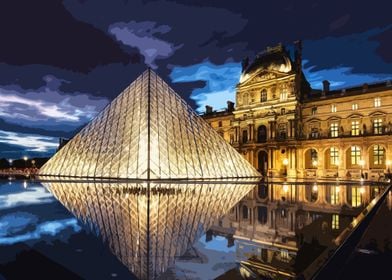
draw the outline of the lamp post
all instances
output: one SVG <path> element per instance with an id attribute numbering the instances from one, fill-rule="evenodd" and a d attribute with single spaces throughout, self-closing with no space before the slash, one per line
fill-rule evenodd
<path id="1" fill-rule="evenodd" d="M 285 158 L 283 159 L 284 171 L 284 176 L 288 177 L 287 176 L 287 166 L 289 162 L 287 158 Z"/>
<path id="2" fill-rule="evenodd" d="M 360 178 L 361 176 L 360 180 L 363 181 L 364 179 L 363 169 L 365 164 L 365 162 L 362 158 L 359 162 L 359 164 L 361 167 L 361 171 L 360 176 L 361 174 Z"/>
<path id="3" fill-rule="evenodd" d="M 28 157 L 26 156 L 23 157 L 24 163 L 24 167 L 27 168 L 27 163 Z"/>

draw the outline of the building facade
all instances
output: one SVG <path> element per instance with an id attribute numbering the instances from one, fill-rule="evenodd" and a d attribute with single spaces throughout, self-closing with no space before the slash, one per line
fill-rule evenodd
<path id="1" fill-rule="evenodd" d="M 356 87 L 334 90 L 329 90 L 329 81 L 324 81 L 322 90 L 312 90 L 301 69 L 301 42 L 296 42 L 293 60 L 285 47 L 280 45 L 266 50 L 258 55 L 252 63 L 245 59 L 242 65 L 242 73 L 236 89 L 236 104 L 229 102 L 226 111 L 217 112 L 207 105 L 204 118 L 223 138 L 234 146 L 244 157 L 264 175 L 295 177 L 338 177 L 377 179 L 388 171 L 392 156 L 392 82 L 388 81 L 375 84 L 366 84 Z"/>

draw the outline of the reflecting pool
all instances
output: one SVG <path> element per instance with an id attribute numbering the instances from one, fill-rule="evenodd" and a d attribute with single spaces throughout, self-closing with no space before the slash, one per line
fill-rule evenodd
<path id="1" fill-rule="evenodd" d="M 293 279 L 300 276 L 308 279 L 316 273 L 372 208 L 385 187 L 377 185 L 312 182 L 282 182 L 253 184 L 248 182 L 168 183 L 150 183 L 147 194 L 147 183 L 105 182 L 64 182 L 0 181 L 0 279 L 18 279 L 28 275 L 32 277 L 62 275 L 68 279 L 250 279 L 260 277 L 271 279 Z"/>

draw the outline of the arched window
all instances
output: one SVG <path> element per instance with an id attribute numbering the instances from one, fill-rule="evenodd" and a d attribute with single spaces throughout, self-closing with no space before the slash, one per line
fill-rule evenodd
<path id="1" fill-rule="evenodd" d="M 263 89 L 261 92 L 261 100 L 259 101 L 263 102 L 266 102 L 267 100 L 267 90 Z"/>
<path id="2" fill-rule="evenodd" d="M 360 147 L 356 146 L 352 146 L 351 149 L 351 165 L 359 165 L 361 158 L 361 152 Z"/>
<path id="3" fill-rule="evenodd" d="M 267 198 L 268 196 L 268 186 L 265 184 L 259 184 L 258 187 L 258 197 L 262 198 L 263 199 Z"/>
<path id="4" fill-rule="evenodd" d="M 267 129 L 265 125 L 260 125 L 257 130 L 257 141 L 258 143 L 262 143 L 266 142 L 267 138 Z"/>

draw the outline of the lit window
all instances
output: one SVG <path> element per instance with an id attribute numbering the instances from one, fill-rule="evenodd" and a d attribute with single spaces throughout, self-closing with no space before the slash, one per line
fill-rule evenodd
<path id="1" fill-rule="evenodd" d="M 265 89 L 261 91 L 261 102 L 266 102 L 267 100 L 267 92 Z"/>
<path id="2" fill-rule="evenodd" d="M 351 206 L 354 207 L 359 207 L 361 204 L 361 192 L 359 187 L 352 187 L 351 190 Z"/>
<path id="3" fill-rule="evenodd" d="M 332 225 L 331 223 L 332 229 L 339 229 L 339 215 L 337 214 L 333 214 L 332 217 Z"/>
<path id="4" fill-rule="evenodd" d="M 358 120 L 354 120 L 353 122 L 352 120 L 351 127 L 351 135 L 356 136 L 360 135 L 359 134 L 359 122 Z"/>
<path id="5" fill-rule="evenodd" d="M 288 250 L 285 250 L 283 248 L 280 252 L 280 256 L 282 261 L 287 262 L 289 261 L 289 254 Z"/>
<path id="6" fill-rule="evenodd" d="M 352 104 L 352 110 L 358 110 L 358 105 L 359 104 L 356 103 Z"/>
<path id="7" fill-rule="evenodd" d="M 340 199 L 339 195 L 340 191 L 340 186 L 331 186 L 331 203 L 332 205 L 336 205 L 339 204 Z"/>
<path id="8" fill-rule="evenodd" d="M 337 112 L 337 108 L 336 105 L 332 104 L 334 105 L 331 105 L 331 111 L 332 113 L 336 113 Z"/>
<path id="9" fill-rule="evenodd" d="M 385 150 L 384 149 L 381 145 L 374 145 L 373 150 L 373 157 L 374 165 L 383 165 L 384 163 Z"/>
<path id="10" fill-rule="evenodd" d="M 338 137 L 339 133 L 338 128 L 339 130 L 339 126 L 338 123 L 331 123 L 330 129 L 331 137 Z"/>
<path id="11" fill-rule="evenodd" d="M 376 119 L 374 119 L 373 122 L 373 133 L 376 134 L 382 134 L 382 119 L 380 118 Z"/>
<path id="12" fill-rule="evenodd" d="M 280 100 L 282 101 L 286 101 L 288 97 L 288 95 L 286 91 L 282 91 L 280 95 Z"/>
<path id="13" fill-rule="evenodd" d="M 374 97 L 374 107 L 380 107 L 381 105 L 381 98 L 380 97 L 376 97 L 375 99 Z"/>
<path id="14" fill-rule="evenodd" d="M 312 127 L 311 130 L 311 138 L 318 138 L 318 128 L 316 127 Z"/>
<path id="15" fill-rule="evenodd" d="M 333 147 L 331 148 L 330 149 L 330 164 L 333 165 L 338 165 L 339 159 L 339 152 L 337 148 Z"/>
<path id="16" fill-rule="evenodd" d="M 361 157 L 361 151 L 359 147 L 357 146 L 352 146 L 351 149 L 351 164 L 354 165 L 358 165 L 360 161 Z"/>

